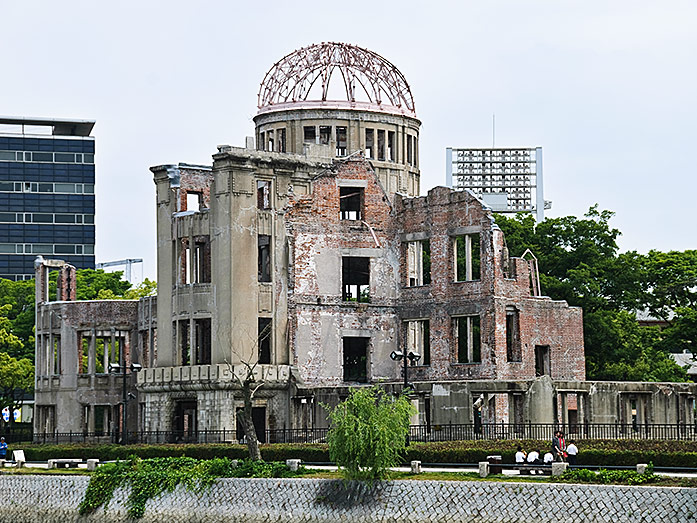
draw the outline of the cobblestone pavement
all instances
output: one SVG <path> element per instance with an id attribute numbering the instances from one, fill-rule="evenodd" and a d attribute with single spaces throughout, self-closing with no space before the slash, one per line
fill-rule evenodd
<path id="1" fill-rule="evenodd" d="M 142 522 L 190 523 L 257 522 L 493 522 L 697 522 L 697 489 L 681 488 L 487 482 L 408 481 L 378 482 L 371 486 L 360 483 L 311 479 L 227 479 L 219 481 L 201 495 L 181 489 L 149 501 Z M 2 475 L 0 479 L 0 489 L 5 495 L 0 517 L 1 523 L 73 523 L 127 521 L 123 501 L 128 492 L 119 490 L 106 511 L 100 510 L 91 517 L 80 517 L 76 510 L 90 479 L 79 476 L 20 476 Z"/>

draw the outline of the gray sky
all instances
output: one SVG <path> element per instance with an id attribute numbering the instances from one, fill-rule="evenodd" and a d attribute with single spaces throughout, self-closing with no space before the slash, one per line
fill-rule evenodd
<path id="1" fill-rule="evenodd" d="M 594 202 L 617 213 L 612 224 L 623 232 L 620 242 L 622 250 L 683 250 L 696 248 L 694 214 L 697 173 L 692 159 L 697 143 L 697 1 L 594 0 L 414 2 L 410 1 L 292 2 L 139 1 L 101 2 L 0 0 L 0 46 L 3 64 L 0 75 L 0 111 L 2 115 L 94 119 L 97 144 L 97 262 L 138 256 L 145 259 L 144 276 L 155 278 L 155 200 L 150 165 L 183 162 L 209 164 L 218 144 L 244 145 L 244 136 L 252 135 L 259 83 L 268 69 L 285 54 L 314 42 L 343 41 L 371 49 L 395 64 L 410 82 L 422 128 L 420 145 L 423 192 L 444 182 L 445 147 L 489 147 L 492 139 L 492 113 L 496 113 L 496 146 L 543 146 L 545 198 L 554 202 L 547 216 L 582 215 Z"/>

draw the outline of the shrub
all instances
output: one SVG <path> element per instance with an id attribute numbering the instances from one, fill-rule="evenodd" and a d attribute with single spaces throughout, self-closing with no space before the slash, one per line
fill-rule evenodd
<path id="1" fill-rule="evenodd" d="M 365 388 L 353 389 L 347 399 L 332 409 L 326 406 L 332 423 L 328 436 L 330 458 L 338 465 L 345 478 L 371 481 L 385 478 L 389 468 L 398 465 L 405 448 L 409 427 L 409 419 L 415 410 L 405 395 L 396 398 L 387 394 L 377 387 Z"/>
<path id="2" fill-rule="evenodd" d="M 269 463 L 246 460 L 234 469 L 229 458 L 217 458 L 209 460 L 198 460 L 187 457 L 142 459 L 133 456 L 128 460 L 102 465 L 92 475 L 84 498 L 78 507 L 81 515 L 91 514 L 101 506 L 107 507 L 113 496 L 115 489 L 122 485 L 130 484 L 131 488 L 127 503 L 128 517 L 133 518 L 140 518 L 144 515 L 145 505 L 148 500 L 163 492 L 171 492 L 179 484 L 192 491 L 199 492 L 207 488 L 220 477 L 293 477 L 307 473 L 306 469 L 302 468 L 297 472 L 293 472 L 283 463 Z"/>

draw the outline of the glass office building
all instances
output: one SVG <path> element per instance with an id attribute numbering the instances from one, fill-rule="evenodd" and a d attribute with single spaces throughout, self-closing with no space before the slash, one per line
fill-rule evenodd
<path id="1" fill-rule="evenodd" d="M 94 268 L 95 224 L 95 141 L 91 134 L 95 121 L 34 118 L 14 118 L 0 117 L 0 278 L 17 280 L 34 278 L 34 259 L 39 255 L 63 260 L 79 268 Z"/>

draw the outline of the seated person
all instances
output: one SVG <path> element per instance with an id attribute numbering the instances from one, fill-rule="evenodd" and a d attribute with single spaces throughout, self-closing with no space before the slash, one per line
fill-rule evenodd
<path id="1" fill-rule="evenodd" d="M 517 453 L 516 451 L 515 458 L 516 464 L 524 464 L 526 459 L 526 453 L 523 451 L 521 446 L 517 446 Z"/>
<path id="2" fill-rule="evenodd" d="M 547 452 L 544 456 L 543 461 L 544 459 L 544 464 L 550 465 L 554 460 L 554 457 L 552 453 L 551 452 Z"/>
<path id="3" fill-rule="evenodd" d="M 540 455 L 539 450 L 533 450 L 528 454 L 527 459 L 528 464 L 538 465 L 542 464 L 542 460 L 540 459 Z"/>

